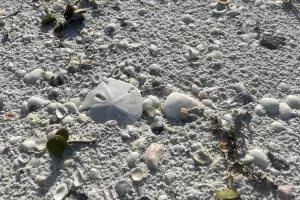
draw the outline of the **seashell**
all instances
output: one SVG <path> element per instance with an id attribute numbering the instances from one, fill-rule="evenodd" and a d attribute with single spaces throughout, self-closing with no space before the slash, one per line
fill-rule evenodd
<path id="1" fill-rule="evenodd" d="M 207 99 L 209 98 L 208 94 L 204 91 L 200 91 L 198 95 L 198 97 L 200 100 Z"/>
<path id="2" fill-rule="evenodd" d="M 277 121 L 273 122 L 271 125 L 277 132 L 281 132 L 285 130 L 286 130 L 286 129 L 283 124 Z"/>
<path id="3" fill-rule="evenodd" d="M 153 200 L 153 198 L 151 198 L 151 197 L 147 195 L 144 195 L 140 197 L 139 200 Z"/>
<path id="4" fill-rule="evenodd" d="M 287 119 L 291 117 L 293 113 L 293 111 L 287 103 L 280 103 L 279 106 L 279 117 L 284 120 L 285 119 Z"/>
<path id="5" fill-rule="evenodd" d="M 184 89 L 189 90 L 192 88 L 192 83 L 189 81 L 182 81 L 181 83 L 181 87 Z"/>
<path id="6" fill-rule="evenodd" d="M 18 160 L 22 163 L 27 163 L 29 160 L 29 156 L 26 154 L 22 153 L 18 156 Z"/>
<path id="7" fill-rule="evenodd" d="M 219 0 L 218 3 L 219 4 L 223 6 L 228 6 L 230 4 L 230 0 Z"/>
<path id="8" fill-rule="evenodd" d="M 182 119 L 186 119 L 188 117 L 189 113 L 189 109 L 183 108 L 181 108 L 180 115 L 180 116 Z"/>
<path id="9" fill-rule="evenodd" d="M 171 118 L 180 118 L 180 116 L 181 108 L 185 108 L 189 109 L 190 108 L 197 107 L 201 104 L 194 99 L 186 95 L 175 92 L 174 92 L 169 95 L 164 103 L 164 107 L 163 108 L 167 116 Z"/>
<path id="10" fill-rule="evenodd" d="M 292 108 L 299 109 L 300 107 L 300 97 L 293 95 L 288 95 L 286 99 L 287 104 Z"/>
<path id="11" fill-rule="evenodd" d="M 22 137 L 24 136 L 14 136 L 9 139 L 9 143 L 12 145 L 17 143 L 24 138 Z"/>
<path id="12" fill-rule="evenodd" d="M 44 187 L 46 183 L 47 178 L 48 177 L 44 176 L 37 175 L 35 179 L 34 178 L 34 183 L 41 187 Z"/>
<path id="13" fill-rule="evenodd" d="M 135 168 L 131 171 L 131 176 L 132 180 L 138 182 L 142 180 L 144 178 L 145 174 L 144 169 L 139 167 Z"/>
<path id="14" fill-rule="evenodd" d="M 126 195 L 127 194 L 131 192 L 131 186 L 127 181 L 123 180 L 122 180 L 117 183 L 116 184 L 114 187 L 115 192 L 117 193 L 120 198 L 124 198 Z"/>
<path id="15" fill-rule="evenodd" d="M 131 167 L 135 166 L 137 161 L 140 156 L 141 155 L 137 152 L 133 152 L 128 156 L 127 160 L 129 168 L 130 167 Z"/>
<path id="16" fill-rule="evenodd" d="M 26 152 L 34 149 L 36 145 L 35 141 L 33 140 L 26 140 L 28 141 L 23 141 L 25 142 L 21 143 L 21 149 Z"/>
<path id="17" fill-rule="evenodd" d="M 53 195 L 54 199 L 55 200 L 62 200 L 67 193 L 68 193 L 68 189 L 66 185 L 67 184 L 61 184 L 61 185 L 57 187 Z"/>
<path id="18" fill-rule="evenodd" d="M 165 130 L 165 127 L 163 123 L 161 122 L 155 122 L 150 126 L 152 133 L 155 133 L 153 134 L 158 135 Z"/>
<path id="19" fill-rule="evenodd" d="M 65 109 L 69 112 L 73 114 L 76 114 L 78 111 L 76 104 L 72 102 L 68 102 L 63 105 Z"/>
<path id="20" fill-rule="evenodd" d="M 292 193 L 292 191 L 290 187 L 291 186 L 285 185 L 280 185 L 280 187 L 279 185 L 277 189 L 278 191 L 280 196 L 282 197 L 289 198 L 294 196 Z"/>
<path id="21" fill-rule="evenodd" d="M 118 199 L 118 195 L 116 193 L 113 189 L 110 189 L 103 191 L 104 200 L 114 200 Z"/>
<path id="22" fill-rule="evenodd" d="M 152 107 L 157 108 L 159 107 L 160 101 L 156 96 L 150 95 L 146 98 L 148 99 L 151 99 L 152 103 Z"/>
<path id="23" fill-rule="evenodd" d="M 93 168 L 91 168 L 88 175 L 90 177 L 88 178 L 94 179 L 98 179 L 99 177 L 99 171 L 97 169 Z"/>
<path id="24" fill-rule="evenodd" d="M 277 114 L 279 110 L 279 103 L 276 99 L 272 98 L 262 98 L 260 102 L 260 103 L 264 109 L 265 109 L 267 113 L 272 114 Z"/>
<path id="25" fill-rule="evenodd" d="M 200 164 L 206 164 L 210 162 L 211 162 L 211 160 L 209 156 L 205 153 L 203 151 L 199 150 L 199 151 L 194 152 L 192 155 L 193 160 L 197 163 Z"/>
<path id="26" fill-rule="evenodd" d="M 263 168 L 269 167 L 268 166 L 269 162 L 268 158 L 262 150 L 258 149 L 253 149 L 249 151 L 249 155 L 253 157 L 254 158 L 253 163 Z"/>
<path id="27" fill-rule="evenodd" d="M 85 181 L 83 177 L 83 175 L 80 169 L 79 171 L 74 174 L 73 175 L 73 179 L 74 179 L 73 183 L 75 187 L 78 187 L 83 185 Z"/>
<path id="28" fill-rule="evenodd" d="M 164 174 L 162 179 L 167 185 L 171 185 L 174 181 L 175 183 L 176 178 L 176 174 L 172 172 L 168 172 Z"/>
<path id="29" fill-rule="evenodd" d="M 267 36 L 263 36 L 259 43 L 262 46 L 271 50 L 277 49 L 286 44 L 285 39 L 286 41 L 286 38 L 277 36 L 269 36 L 265 35 Z"/>
<path id="30" fill-rule="evenodd" d="M 97 123 L 104 123 L 110 120 L 116 120 L 120 126 L 124 126 L 135 123 L 141 117 L 143 109 L 143 100 L 139 90 L 135 86 L 112 78 L 108 78 L 107 82 L 103 82 L 96 87 L 95 89 L 88 93 L 82 106 L 82 110 L 87 111 L 89 116 Z"/>
<path id="31" fill-rule="evenodd" d="M 47 139 L 46 137 L 38 139 L 36 141 L 36 147 L 38 151 L 42 151 L 46 149 Z"/>
<path id="32" fill-rule="evenodd" d="M 26 166 L 29 168 L 35 168 L 39 166 L 40 166 L 41 162 L 41 160 L 42 159 L 38 158 L 33 157 L 27 164 Z"/>
<path id="33" fill-rule="evenodd" d="M 157 169 L 159 164 L 159 161 L 163 158 L 164 150 L 164 146 L 162 144 L 152 143 L 147 149 L 144 156 L 145 162 L 149 168 Z"/>
<path id="34" fill-rule="evenodd" d="M 67 108 L 66 110 L 62 105 L 60 105 L 56 108 L 55 113 L 57 118 L 60 119 L 61 119 L 66 116 L 67 112 Z"/>

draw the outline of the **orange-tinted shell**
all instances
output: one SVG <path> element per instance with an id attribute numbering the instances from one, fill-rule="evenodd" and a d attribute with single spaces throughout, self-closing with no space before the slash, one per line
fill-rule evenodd
<path id="1" fill-rule="evenodd" d="M 152 143 L 147 149 L 145 153 L 144 159 L 145 157 L 145 162 L 149 168 L 157 169 L 158 167 L 159 161 L 163 158 L 164 150 L 164 146 L 162 144 Z"/>

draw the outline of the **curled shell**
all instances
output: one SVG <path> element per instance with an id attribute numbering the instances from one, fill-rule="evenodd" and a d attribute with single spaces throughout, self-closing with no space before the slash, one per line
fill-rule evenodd
<path id="1" fill-rule="evenodd" d="M 162 144 L 152 143 L 147 149 L 145 153 L 144 159 L 145 157 L 145 162 L 148 166 L 150 168 L 157 169 L 158 167 L 159 161 L 163 158 L 164 150 L 164 146 Z"/>
<path id="2" fill-rule="evenodd" d="M 145 174 L 144 170 L 143 169 L 143 168 L 138 167 L 134 169 L 131 171 L 131 176 L 132 180 L 137 182 L 142 180 L 144 178 Z"/>

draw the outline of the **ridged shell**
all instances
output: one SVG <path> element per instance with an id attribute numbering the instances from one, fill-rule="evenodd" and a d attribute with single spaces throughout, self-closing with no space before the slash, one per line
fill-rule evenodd
<path id="1" fill-rule="evenodd" d="M 159 162 L 163 157 L 164 151 L 164 146 L 162 144 L 152 143 L 147 149 L 145 153 L 144 159 L 145 157 L 145 162 L 148 166 L 150 168 L 156 169 L 158 168 Z"/>
<path id="2" fill-rule="evenodd" d="M 104 123 L 110 120 L 116 120 L 119 125 L 123 126 L 135 123 L 141 117 L 143 109 L 142 107 L 143 101 L 142 97 L 138 89 L 132 85 L 112 78 L 108 78 L 107 82 L 103 82 L 98 85 L 95 89 L 88 93 L 82 106 L 82 110 L 87 111 L 91 118 L 97 123 Z"/>
<path id="3" fill-rule="evenodd" d="M 197 107 L 201 104 L 200 103 L 191 97 L 190 97 L 186 95 L 175 92 L 174 92 L 169 95 L 164 103 L 164 110 L 167 116 L 171 118 L 181 118 L 180 112 L 181 114 L 181 109 L 184 108 L 188 109 L 190 108 Z"/>

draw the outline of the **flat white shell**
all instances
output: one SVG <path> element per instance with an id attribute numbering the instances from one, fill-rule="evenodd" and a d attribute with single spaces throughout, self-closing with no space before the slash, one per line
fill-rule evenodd
<path id="1" fill-rule="evenodd" d="M 88 93 L 82 106 L 82 110 L 87 111 L 89 116 L 97 123 L 104 123 L 110 120 L 116 120 L 120 126 L 124 126 L 135 123 L 136 121 L 140 119 L 143 110 L 142 106 L 143 104 L 143 100 L 139 90 L 135 86 L 112 78 L 108 78 L 106 82 L 100 83 L 95 89 Z"/>
<path id="2" fill-rule="evenodd" d="M 66 184 L 61 184 L 61 185 L 57 187 L 55 191 L 53 196 L 55 200 L 62 200 L 67 193 L 68 192 L 68 188 L 67 188 Z"/>
<path id="3" fill-rule="evenodd" d="M 186 108 L 187 109 L 200 106 L 200 103 L 191 97 L 190 97 L 186 95 L 175 92 L 174 92 L 169 95 L 164 103 L 164 110 L 167 116 L 171 118 L 181 118 L 180 113 L 182 108 Z"/>

